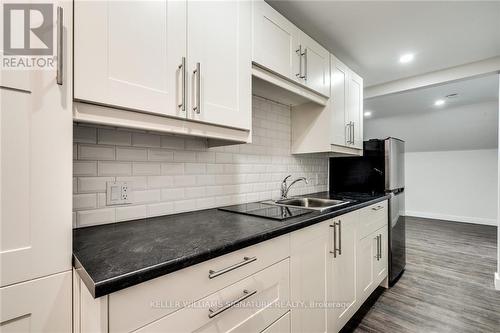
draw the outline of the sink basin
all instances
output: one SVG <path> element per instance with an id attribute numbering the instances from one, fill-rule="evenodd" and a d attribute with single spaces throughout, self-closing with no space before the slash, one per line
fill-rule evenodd
<path id="1" fill-rule="evenodd" d="M 317 198 L 309 198 L 305 197 L 303 198 L 291 198 L 274 201 L 270 203 L 275 205 L 289 207 L 293 207 L 321 211 L 344 205 L 349 203 L 352 201 L 342 200 L 325 199 Z"/>

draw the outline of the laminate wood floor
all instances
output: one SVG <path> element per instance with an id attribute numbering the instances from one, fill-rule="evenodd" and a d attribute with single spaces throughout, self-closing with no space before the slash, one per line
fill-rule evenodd
<path id="1" fill-rule="evenodd" d="M 496 258 L 497 227 L 407 217 L 407 261 L 406 270 L 398 282 L 390 289 L 386 290 L 379 288 L 344 328 L 341 333 L 354 332 L 382 332 L 386 333 L 421 332 L 429 333 L 434 332 L 500 332 L 500 291 L 495 291 L 493 278 L 497 263 Z"/>

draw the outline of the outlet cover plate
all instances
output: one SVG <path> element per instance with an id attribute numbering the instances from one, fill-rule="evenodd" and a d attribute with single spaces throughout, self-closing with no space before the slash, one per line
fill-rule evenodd
<path id="1" fill-rule="evenodd" d="M 132 204 L 132 194 L 127 182 L 122 181 L 118 182 L 110 181 L 112 182 L 107 182 L 106 199 L 106 205 L 110 206 L 113 205 L 117 205 Z"/>

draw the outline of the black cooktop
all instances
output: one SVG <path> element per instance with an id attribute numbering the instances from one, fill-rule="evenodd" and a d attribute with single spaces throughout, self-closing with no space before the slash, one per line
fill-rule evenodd
<path id="1" fill-rule="evenodd" d="M 296 217 L 302 215 L 313 212 L 309 210 L 298 208 L 275 206 L 269 204 L 265 204 L 260 202 L 254 202 L 256 203 L 251 203 L 228 206 L 219 208 L 220 210 L 242 214 L 248 215 L 268 218 L 278 220 L 284 220 L 292 217 Z"/>

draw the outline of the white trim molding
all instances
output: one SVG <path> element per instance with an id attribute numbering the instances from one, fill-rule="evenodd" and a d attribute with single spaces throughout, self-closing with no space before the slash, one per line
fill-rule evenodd
<path id="1" fill-rule="evenodd" d="M 367 99 L 390 94 L 431 86 L 438 85 L 447 82 L 460 80 L 466 78 L 490 74 L 500 71 L 500 56 L 440 70 L 415 76 L 366 87 L 364 91 L 364 98 Z"/>
<path id="2" fill-rule="evenodd" d="M 433 219 L 450 221 L 455 222 L 459 222 L 476 224 L 485 225 L 497 226 L 497 220 L 493 218 L 470 217 L 466 216 L 457 216 L 453 215 L 439 214 L 428 212 L 406 211 L 406 215 L 412 217 L 416 217 Z"/>
<path id="3" fill-rule="evenodd" d="M 498 272 L 496 272 L 495 275 L 495 288 L 496 290 L 500 290 L 500 273 Z"/>

